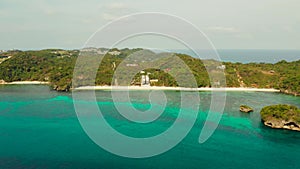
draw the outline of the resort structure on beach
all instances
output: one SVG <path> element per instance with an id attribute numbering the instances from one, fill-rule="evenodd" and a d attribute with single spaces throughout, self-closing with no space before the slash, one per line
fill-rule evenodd
<path id="1" fill-rule="evenodd" d="M 151 73 L 147 73 L 144 71 L 139 72 L 142 74 L 141 79 L 141 86 L 150 86 L 150 81 L 149 74 Z"/>

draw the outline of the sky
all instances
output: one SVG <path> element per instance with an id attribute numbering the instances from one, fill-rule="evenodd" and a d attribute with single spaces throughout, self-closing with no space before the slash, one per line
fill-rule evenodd
<path id="1" fill-rule="evenodd" d="M 180 1 L 172 0 L 142 0 L 138 1 L 130 0 L 115 1 L 103 0 L 28 0 L 24 1 L 20 0 L 0 0 L 0 49 L 38 49 L 53 48 L 76 49 L 81 48 L 93 33 L 106 24 L 122 16 L 140 12 L 160 12 L 178 16 L 185 19 L 200 29 L 210 40 L 217 49 L 300 49 L 300 0 L 251 0 L 189 0 Z M 155 43 L 163 45 L 159 40 Z"/>

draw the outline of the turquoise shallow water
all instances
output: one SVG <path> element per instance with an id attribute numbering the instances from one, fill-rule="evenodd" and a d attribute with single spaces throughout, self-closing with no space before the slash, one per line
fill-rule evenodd
<path id="1" fill-rule="evenodd" d="M 116 156 L 100 148 L 85 134 L 78 121 L 73 105 L 71 93 L 61 93 L 50 91 L 47 86 L 33 85 L 0 86 L 0 168 L 41 168 L 45 169 L 50 168 L 175 168 L 219 168 L 237 168 L 250 169 L 254 168 L 287 169 L 300 169 L 300 132 L 270 129 L 263 126 L 260 121 L 259 111 L 263 106 L 280 103 L 286 103 L 300 106 L 300 98 L 291 96 L 273 93 L 237 92 L 231 92 L 227 93 L 226 107 L 219 126 L 211 138 L 203 144 L 198 144 L 198 139 L 210 102 L 210 93 L 205 92 L 200 93 L 201 103 L 198 118 L 193 128 L 184 140 L 171 150 L 154 157 L 142 159 L 133 159 Z M 142 137 L 147 137 L 158 134 L 170 127 L 178 115 L 179 92 L 166 92 L 168 99 L 168 105 L 161 117 L 154 122 L 144 125 L 131 123 L 118 114 L 112 103 L 110 92 L 106 91 L 98 91 L 96 94 L 99 106 L 103 110 L 105 118 L 113 128 L 129 136 Z M 150 106 L 147 98 L 148 92 L 131 92 L 133 106 L 140 110 L 147 110 Z M 250 114 L 239 113 L 238 109 L 240 104 L 247 104 L 256 110 Z"/>

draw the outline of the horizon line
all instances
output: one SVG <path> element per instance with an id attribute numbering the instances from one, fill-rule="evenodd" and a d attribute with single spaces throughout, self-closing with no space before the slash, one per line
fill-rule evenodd
<path id="1" fill-rule="evenodd" d="M 43 50 L 78 50 L 82 50 L 79 48 L 69 48 L 51 47 L 47 47 L 43 48 L 18 48 L 4 49 L 0 49 L 0 51 L 10 51 L 15 50 L 26 51 Z M 283 49 L 275 49 L 253 48 L 249 49 L 233 48 L 217 48 L 216 50 L 251 50 L 258 50 L 275 51 L 285 51 L 283 50 L 290 51 L 300 51 L 300 49 L 287 49 L 289 48 Z M 147 49 L 143 47 L 114 47 L 114 48 L 119 49 L 137 49 L 139 48 L 143 49 Z M 96 49 L 103 48 L 110 49 L 109 47 L 84 47 L 87 48 L 98 48 Z M 196 50 L 205 51 L 209 51 L 214 49 L 194 49 Z M 164 49 L 167 50 L 189 50 L 187 49 Z M 147 48 L 149 49 L 152 50 L 149 48 Z M 82 49 L 84 49 L 83 47 Z"/>

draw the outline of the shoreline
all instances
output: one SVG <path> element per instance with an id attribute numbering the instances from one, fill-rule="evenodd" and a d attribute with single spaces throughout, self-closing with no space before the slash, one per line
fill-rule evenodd
<path id="1" fill-rule="evenodd" d="M 255 92 L 276 92 L 280 93 L 281 91 L 277 89 L 271 88 L 255 88 L 239 87 L 235 87 L 215 88 L 204 87 L 198 88 L 193 88 L 177 87 L 157 86 L 83 86 L 76 88 L 72 89 L 70 89 L 75 91 L 86 90 L 145 90 L 159 90 L 180 91 L 222 91 L 220 92 L 228 91 Z M 50 82 L 36 81 L 15 81 L 13 82 L 0 82 L 0 85 L 48 85 L 49 83 Z"/>
<path id="2" fill-rule="evenodd" d="M 81 86 L 83 87 L 74 88 L 73 90 L 117 90 L 166 90 L 179 91 L 177 90 L 184 91 L 243 91 L 262 92 L 279 92 L 281 91 L 276 89 L 270 88 L 247 88 L 235 87 L 215 88 L 210 88 L 206 87 L 200 88 L 193 88 L 175 87 L 155 86 Z"/>

